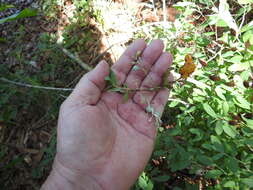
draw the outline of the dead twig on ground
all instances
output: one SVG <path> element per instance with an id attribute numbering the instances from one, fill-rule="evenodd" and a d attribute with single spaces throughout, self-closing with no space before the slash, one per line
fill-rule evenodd
<path id="1" fill-rule="evenodd" d="M 92 67 L 91 67 L 85 63 L 80 59 L 66 49 L 62 47 L 58 46 L 62 51 L 62 52 L 77 63 L 84 69 L 88 71 L 91 71 L 92 69 Z"/>
<path id="2" fill-rule="evenodd" d="M 34 85 L 24 83 L 12 81 L 2 77 L 1 76 L 0 81 L 1 81 L 15 85 L 29 88 L 34 88 L 48 90 L 64 91 L 73 91 L 73 89 L 71 88 L 61 88 L 49 87 Z"/>

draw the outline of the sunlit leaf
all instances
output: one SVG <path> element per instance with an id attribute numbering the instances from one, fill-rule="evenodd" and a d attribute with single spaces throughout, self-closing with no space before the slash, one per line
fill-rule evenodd
<path id="1" fill-rule="evenodd" d="M 205 104 L 204 102 L 203 107 L 207 114 L 208 114 L 214 118 L 217 118 L 217 115 L 211 107 L 206 103 Z"/>
<path id="2" fill-rule="evenodd" d="M 253 0 L 238 0 L 238 3 L 241 4 L 248 4 L 253 3 Z"/>
<path id="3" fill-rule="evenodd" d="M 248 187 L 253 188 L 253 177 L 249 178 L 245 178 L 241 179 L 242 182 L 248 186 Z"/>
<path id="4" fill-rule="evenodd" d="M 242 117 L 243 119 L 246 123 L 249 128 L 253 129 L 253 120 L 252 119 L 248 119 L 244 117 Z"/>
<path id="5" fill-rule="evenodd" d="M 243 62 L 241 63 L 236 63 L 232 65 L 229 67 L 228 68 L 229 71 L 233 72 L 242 71 L 246 70 L 250 68 L 249 62 Z"/>
<path id="6" fill-rule="evenodd" d="M 220 170 L 211 170 L 206 173 L 205 177 L 210 178 L 216 178 L 223 174 Z"/>
<path id="7" fill-rule="evenodd" d="M 235 104 L 240 107 L 246 109 L 250 109 L 251 104 L 250 106 L 250 104 L 246 99 L 239 95 L 237 95 L 234 100 Z"/>
<path id="8" fill-rule="evenodd" d="M 226 22 L 226 23 L 229 27 L 233 29 L 237 32 L 239 31 L 239 29 L 229 10 L 229 5 L 226 0 L 220 0 L 219 9 L 219 17 Z"/>
<path id="9" fill-rule="evenodd" d="M 224 125 L 223 121 L 219 120 L 217 122 L 216 120 L 215 133 L 216 131 L 217 135 L 221 135 L 223 131 L 223 123 Z"/>
<path id="10" fill-rule="evenodd" d="M 0 19 L 0 24 L 2 24 L 6 22 L 22 18 L 30 17 L 38 15 L 36 14 L 38 13 L 34 10 L 32 10 L 27 8 L 23 10 L 18 13 L 12 15 L 4 18 Z"/>
<path id="11" fill-rule="evenodd" d="M 233 138 L 236 138 L 234 137 L 238 134 L 237 133 L 234 127 L 230 125 L 224 125 L 223 128 L 224 132 L 228 135 Z"/>
<path id="12" fill-rule="evenodd" d="M 226 100 L 225 96 L 223 94 L 225 91 L 219 86 L 218 85 L 215 89 L 215 91 L 219 98 L 223 99 L 221 100 Z"/>
<path id="13" fill-rule="evenodd" d="M 235 182 L 233 181 L 227 181 L 223 186 L 228 188 L 232 188 L 235 187 Z"/>

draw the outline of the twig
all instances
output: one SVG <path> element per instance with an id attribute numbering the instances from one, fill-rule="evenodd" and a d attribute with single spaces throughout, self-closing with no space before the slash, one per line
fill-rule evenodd
<path id="1" fill-rule="evenodd" d="M 168 97 L 168 101 L 174 101 L 184 104 L 184 105 L 189 106 L 189 104 L 188 103 L 181 100 L 169 98 Z"/>
<path id="2" fill-rule="evenodd" d="M 245 21 L 246 12 L 247 12 L 245 8 L 243 15 L 242 20 L 240 24 L 239 28 L 238 32 L 239 31 L 236 37 L 238 38 L 239 34 L 240 34 L 241 28 L 242 28 Z"/>
<path id="3" fill-rule="evenodd" d="M 207 59 L 207 63 L 208 63 L 217 57 L 223 49 L 223 48 L 222 46 L 221 50 L 216 53 L 215 54 L 215 55 L 208 60 Z M 210 51 L 211 53 L 215 53 L 213 51 L 207 50 Z"/>
<path id="4" fill-rule="evenodd" d="M 12 81 L 2 77 L 1 76 L 0 81 L 1 81 L 5 82 L 19 86 L 31 88 L 43 89 L 47 90 L 51 90 L 66 91 L 73 91 L 73 89 L 71 88 L 61 88 L 49 87 L 34 85 L 32 85 L 24 83 Z"/>
<path id="5" fill-rule="evenodd" d="M 64 54 L 68 56 L 68 57 L 72 59 L 76 62 L 84 69 L 90 71 L 92 70 L 92 68 L 77 57 L 66 49 L 62 47 L 58 46 L 63 52 Z"/>
<path id="6" fill-rule="evenodd" d="M 121 88 L 122 90 L 131 91 L 129 92 L 134 91 L 153 91 L 162 89 L 164 87 L 153 87 L 149 88 L 139 88 L 133 89 L 125 88 Z"/>

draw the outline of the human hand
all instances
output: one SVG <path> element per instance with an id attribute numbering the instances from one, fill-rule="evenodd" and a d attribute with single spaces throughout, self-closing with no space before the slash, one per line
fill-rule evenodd
<path id="1" fill-rule="evenodd" d="M 57 134 L 57 152 L 51 174 L 41 189 L 60 188 L 89 189 L 118 190 L 129 189 L 146 165 L 151 155 L 156 134 L 155 119 L 151 114 L 146 112 L 145 108 L 149 105 L 154 109 L 156 113 L 162 113 L 168 96 L 168 89 L 162 88 L 156 91 L 137 91 L 131 94 L 127 102 L 123 102 L 123 95 L 119 93 L 115 92 L 104 91 L 106 83 L 104 79 L 109 73 L 109 65 L 103 60 L 95 69 L 85 75 L 79 82 L 72 93 L 64 102 L 61 107 L 59 116 Z M 128 48 L 119 59 L 111 68 L 115 74 L 118 85 L 126 84 L 129 89 L 157 87 L 161 85 L 163 75 L 168 69 L 172 61 L 171 55 L 167 53 L 163 52 L 163 43 L 159 40 L 154 40 L 146 47 L 144 40 L 137 40 L 128 47 Z M 138 51 L 142 52 L 138 66 L 142 69 L 131 70 L 134 57 Z"/>

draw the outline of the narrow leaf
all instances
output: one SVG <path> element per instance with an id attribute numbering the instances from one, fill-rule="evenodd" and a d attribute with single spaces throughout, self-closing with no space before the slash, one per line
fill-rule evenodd
<path id="1" fill-rule="evenodd" d="M 234 137 L 238 134 L 237 133 L 234 127 L 230 125 L 224 125 L 223 128 L 224 132 L 228 135 L 233 138 L 236 138 Z"/>
<path id="2" fill-rule="evenodd" d="M 206 103 L 205 104 L 204 102 L 203 107 L 207 114 L 208 114 L 214 118 L 217 118 L 217 115 L 211 107 Z"/>
<path id="3" fill-rule="evenodd" d="M 29 17 L 36 16 L 37 12 L 34 10 L 32 10 L 27 8 L 25 9 L 20 12 L 4 18 L 0 19 L 0 24 L 2 24 L 6 22 L 18 19 L 23 18 Z"/>

